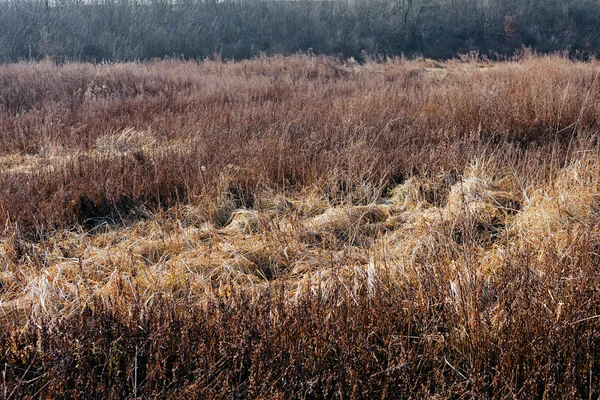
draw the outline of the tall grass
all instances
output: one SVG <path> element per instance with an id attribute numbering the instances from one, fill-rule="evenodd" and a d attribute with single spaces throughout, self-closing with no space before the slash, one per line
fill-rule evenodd
<path id="1" fill-rule="evenodd" d="M 0 243 L 0 360 L 4 366 L 0 385 L 5 397 L 110 397 L 290 398 L 553 397 L 597 398 L 600 298 L 598 273 L 600 166 L 597 135 L 600 118 L 599 63 L 575 63 L 557 56 L 526 56 L 511 62 L 396 60 L 358 66 L 325 57 L 263 58 L 239 63 L 160 61 L 145 64 L 91 65 L 17 64 L 0 68 L 0 209 L 4 229 Z"/>

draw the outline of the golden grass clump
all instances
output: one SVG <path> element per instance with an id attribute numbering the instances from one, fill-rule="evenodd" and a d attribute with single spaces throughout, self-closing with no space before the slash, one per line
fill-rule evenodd
<path id="1" fill-rule="evenodd" d="M 376 223 L 384 221 L 390 216 L 390 207 L 386 205 L 370 205 L 368 206 L 355 206 L 332 208 L 313 218 L 308 221 L 308 226 L 313 232 L 320 233 L 347 234 L 353 231 L 360 230 L 361 227 L 369 223 Z"/>
<path id="2" fill-rule="evenodd" d="M 522 212 L 517 214 L 509 231 L 514 238 L 514 245 L 533 247 L 538 254 L 542 265 L 549 254 L 548 252 L 566 257 L 575 249 L 568 248 L 572 243 L 573 236 L 585 232 L 594 243 L 600 243 L 597 230 L 597 226 L 599 222 L 600 174 L 600 159 L 595 156 L 586 156 L 581 159 L 575 160 L 566 167 L 559 171 L 555 179 L 547 185 L 533 189 L 526 197 Z"/>
<path id="3" fill-rule="evenodd" d="M 298 207 L 292 200 L 281 194 L 276 194 L 266 193 L 260 195 L 256 200 L 255 208 L 264 212 L 268 215 L 274 218 L 280 218 L 293 212 L 297 211 Z"/>
<path id="4" fill-rule="evenodd" d="M 394 187 L 389 193 L 389 201 L 393 207 L 402 211 L 406 210 L 423 209 L 431 206 L 436 195 L 436 189 L 431 180 L 415 177 L 411 177 L 401 184 Z"/>
<path id="5" fill-rule="evenodd" d="M 237 233 L 248 234 L 256 232 L 262 228 L 267 221 L 265 217 L 260 215 L 258 212 L 251 210 L 239 209 L 232 213 L 233 214 L 230 221 L 222 231 L 228 233 Z"/>
<path id="6" fill-rule="evenodd" d="M 500 179 L 495 179 L 492 172 L 493 166 L 491 162 L 476 161 L 467 167 L 461 180 L 451 187 L 447 201 L 447 212 L 455 218 L 465 218 L 469 224 L 484 225 L 493 228 L 494 224 L 505 227 L 507 218 L 518 211 L 520 204 L 520 194 L 517 188 L 511 186 L 511 175 L 505 175 Z"/>

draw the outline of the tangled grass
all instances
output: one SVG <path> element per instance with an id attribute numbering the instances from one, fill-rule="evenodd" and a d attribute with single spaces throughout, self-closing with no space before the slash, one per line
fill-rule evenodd
<path id="1" fill-rule="evenodd" d="M 3 371 L 0 385 L 5 397 L 47 397 L 354 398 L 486 397 L 511 398 L 597 398 L 599 389 L 600 309 L 599 229 L 600 161 L 596 135 L 600 119 L 599 64 L 575 63 L 559 57 L 528 57 L 514 62 L 399 60 L 353 66 L 328 58 L 266 58 L 238 63 L 163 61 L 109 66 L 24 64 L 0 67 L 0 211 L 5 227 L 0 240 L 0 348 Z"/>

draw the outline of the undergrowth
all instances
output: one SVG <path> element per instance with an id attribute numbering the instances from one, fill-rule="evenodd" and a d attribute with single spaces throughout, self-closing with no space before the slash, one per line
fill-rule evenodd
<path id="1" fill-rule="evenodd" d="M 357 65 L 328 58 L 299 56 L 264 58 L 236 63 L 164 61 L 110 65 L 26 63 L 0 67 L 0 215 L 4 226 L 0 241 L 0 390 L 5 398 L 45 397 L 100 398 L 172 397 L 221 398 L 557 398 L 597 398 L 600 385 L 600 306 L 599 231 L 600 161 L 597 139 L 600 116 L 599 63 L 575 63 L 557 56 L 527 56 L 511 62 L 402 60 Z"/>

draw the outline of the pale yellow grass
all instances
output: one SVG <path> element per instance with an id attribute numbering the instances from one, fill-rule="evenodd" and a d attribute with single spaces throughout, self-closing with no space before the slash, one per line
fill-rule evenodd
<path id="1" fill-rule="evenodd" d="M 122 227 L 106 227 L 105 232 L 63 232 L 40 244 L 34 252 L 44 259 L 44 268 L 36 270 L 33 262 L 15 264 L 15 244 L 8 241 L 1 243 L 0 254 L 4 267 L 0 274 L 0 307 L 5 317 L 40 312 L 67 315 L 91 304 L 92 295 L 126 310 L 141 302 L 150 302 L 158 293 L 175 297 L 193 295 L 199 303 L 212 296 L 227 296 L 233 289 L 257 293 L 274 281 L 286 280 L 290 299 L 305 290 L 320 291 L 324 296 L 337 282 L 344 282 L 349 293 L 357 293 L 377 277 L 385 276 L 389 285 L 408 286 L 419 285 L 428 268 L 438 268 L 446 273 L 454 298 L 448 300 L 464 302 L 473 279 L 494 279 L 495 271 L 507 261 L 506 257 L 521 248 L 533 249 L 540 258 L 535 266 L 542 274 L 549 256 L 577 257 L 572 251 L 573 235 L 586 235 L 599 244 L 600 158 L 590 155 L 579 159 L 556 173 L 554 178 L 538 187 L 526 186 L 509 171 L 498 171 L 492 159 L 475 160 L 459 179 L 443 193 L 439 178 L 411 178 L 395 188 L 377 203 L 361 206 L 326 207 L 328 199 L 309 193 L 303 199 L 267 194 L 257 202 L 259 208 L 230 210 L 224 226 L 215 223 L 206 210 L 190 206 L 183 206 Z"/>

